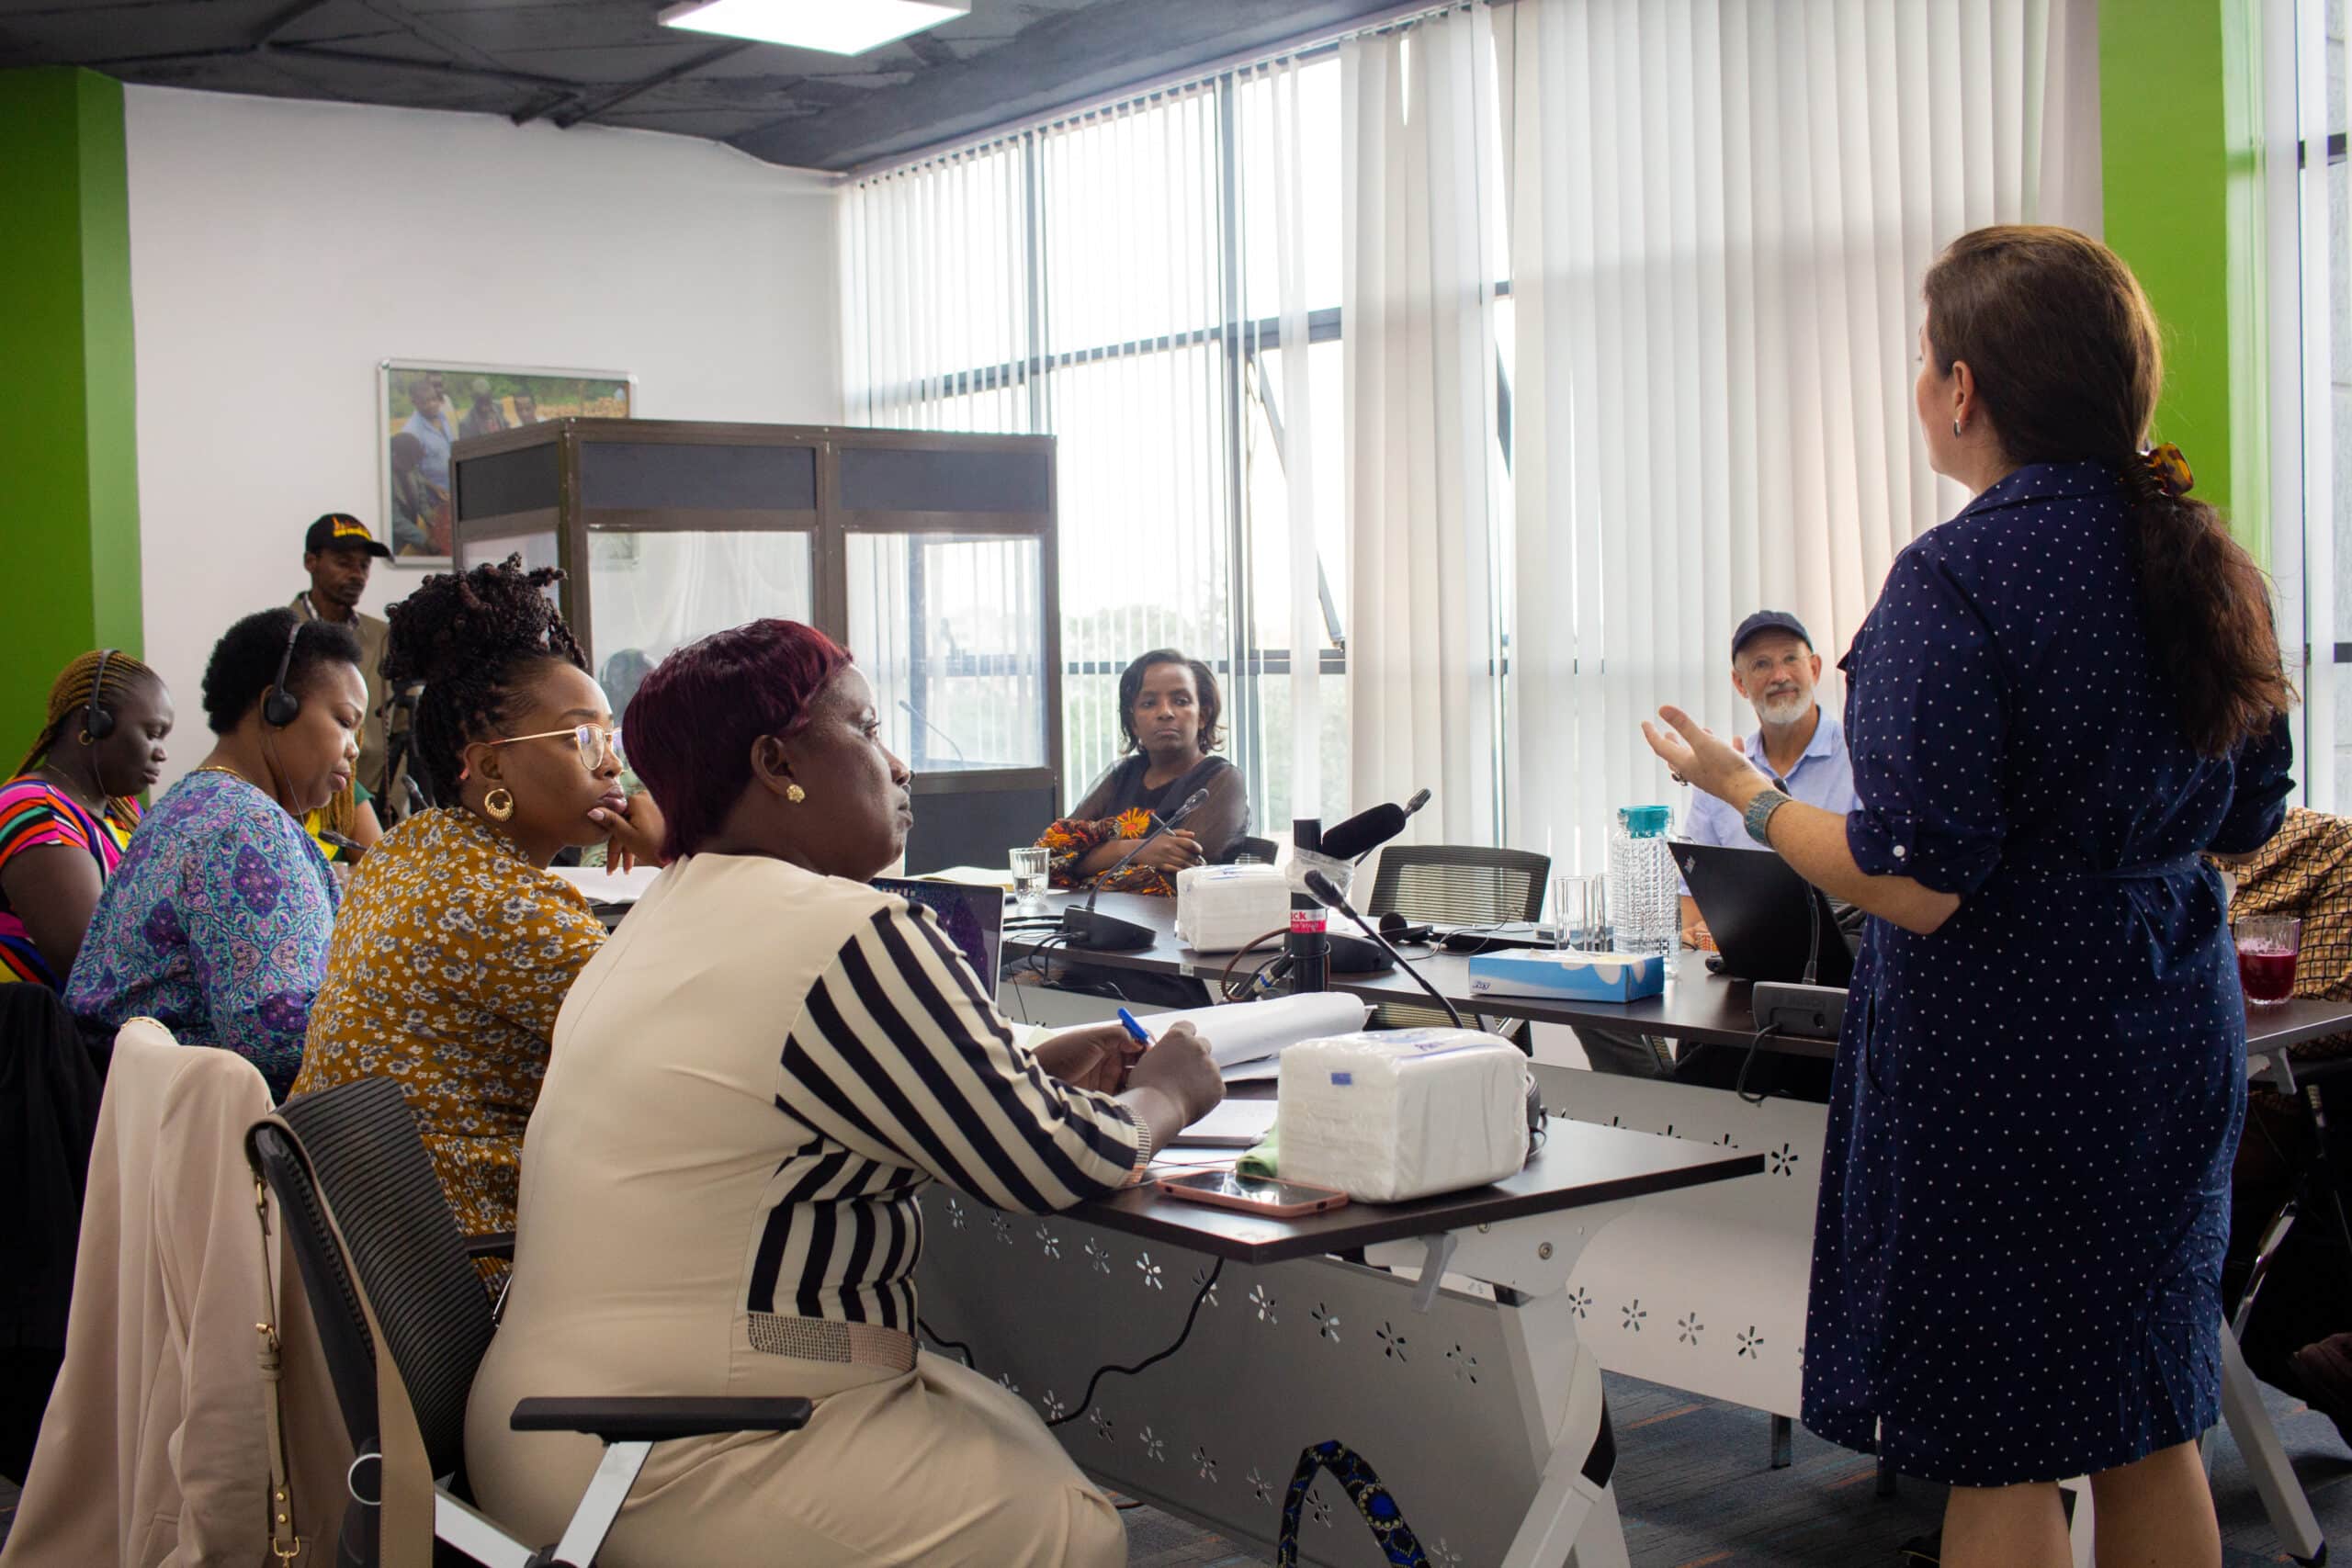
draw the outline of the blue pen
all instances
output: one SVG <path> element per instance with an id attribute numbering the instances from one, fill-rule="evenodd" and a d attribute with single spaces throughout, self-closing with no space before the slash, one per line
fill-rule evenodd
<path id="1" fill-rule="evenodd" d="M 1137 1043 L 1148 1048 L 1154 1042 L 1151 1036 L 1126 1008 L 1122 1007 L 1117 1010 L 1118 1020 L 1128 1033 Z"/>

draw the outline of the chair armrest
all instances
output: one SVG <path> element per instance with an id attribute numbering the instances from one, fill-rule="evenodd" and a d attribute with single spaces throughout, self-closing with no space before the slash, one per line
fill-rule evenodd
<path id="1" fill-rule="evenodd" d="M 492 1258 L 512 1260 L 515 1243 L 515 1234 L 510 1230 L 463 1237 L 463 1245 L 469 1258 Z"/>
<path id="2" fill-rule="evenodd" d="M 591 1433 L 606 1443 L 662 1440 L 747 1431 L 786 1432 L 800 1429 L 810 1417 L 812 1407 L 808 1399 L 794 1397 L 594 1397 L 589 1398 L 527 1398 L 517 1403 L 509 1426 L 516 1431 L 565 1431 Z"/>

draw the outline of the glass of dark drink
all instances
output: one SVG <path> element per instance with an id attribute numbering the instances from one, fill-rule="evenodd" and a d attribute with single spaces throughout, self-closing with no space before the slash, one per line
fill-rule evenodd
<path id="1" fill-rule="evenodd" d="M 2234 921 L 2233 928 L 2243 990 L 2247 1003 L 2256 1006 L 2276 1006 L 2290 998 L 2301 941 L 2301 919 L 2288 916 L 2245 917 Z"/>

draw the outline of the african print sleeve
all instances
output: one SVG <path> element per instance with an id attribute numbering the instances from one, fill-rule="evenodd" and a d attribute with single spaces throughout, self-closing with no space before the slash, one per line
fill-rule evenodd
<path id="1" fill-rule="evenodd" d="M 182 863 L 176 912 L 186 938 L 189 968 L 202 988 L 211 1043 L 254 1061 L 277 1093 L 284 1094 L 300 1066 L 312 1000 L 322 981 L 337 899 L 334 877 L 298 825 L 273 807 L 237 817 L 206 853 L 188 855 Z"/>

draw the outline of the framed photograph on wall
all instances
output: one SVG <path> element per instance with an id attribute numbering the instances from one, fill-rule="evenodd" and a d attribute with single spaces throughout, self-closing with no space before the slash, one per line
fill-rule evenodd
<path id="1" fill-rule="evenodd" d="M 451 535 L 450 450 L 459 440 L 560 418 L 629 418 L 636 401 L 636 379 L 630 373 L 563 368 L 503 367 L 438 361 L 385 359 L 378 365 L 380 530 L 393 551 L 394 565 L 444 569 L 449 565 Z"/>

